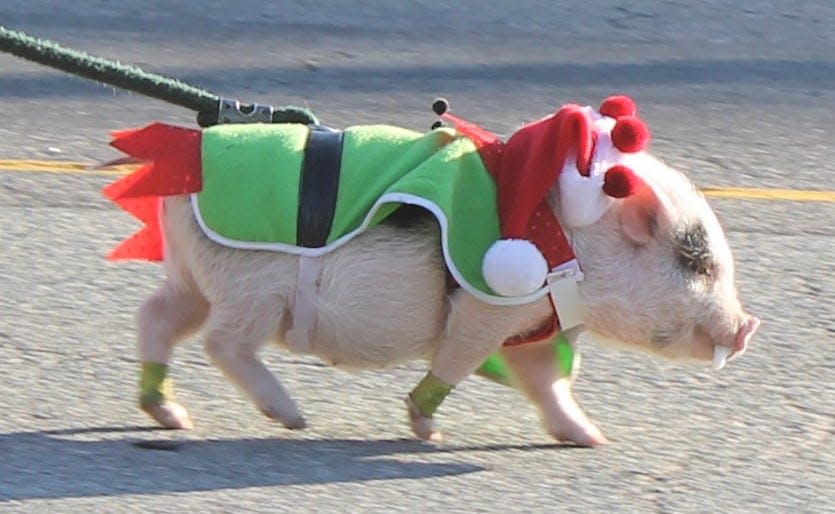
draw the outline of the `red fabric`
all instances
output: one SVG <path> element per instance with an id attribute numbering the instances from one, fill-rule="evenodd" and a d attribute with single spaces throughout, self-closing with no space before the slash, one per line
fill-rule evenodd
<path id="1" fill-rule="evenodd" d="M 137 198 L 122 199 L 118 203 L 121 207 L 135 216 L 145 224 L 143 228 L 125 240 L 108 254 L 107 258 L 111 260 L 132 259 L 140 259 L 152 261 L 161 261 L 163 257 L 163 250 L 161 229 L 159 219 L 160 197 L 143 197 Z"/>
<path id="2" fill-rule="evenodd" d="M 650 137 L 649 129 L 646 126 L 640 119 L 634 116 L 621 116 L 616 119 L 616 123 L 611 132 L 612 141 L 614 146 L 623 152 L 630 153 L 638 152 L 644 149 L 648 144 Z"/>
<path id="3" fill-rule="evenodd" d="M 569 105 L 559 110 L 556 114 L 524 126 L 514 133 L 503 148 L 501 166 L 498 175 L 498 202 L 503 236 L 509 238 L 526 238 L 532 214 L 546 197 L 548 191 L 555 183 L 566 159 L 572 154 L 576 154 L 577 166 L 581 172 L 588 172 L 593 148 L 593 141 L 589 119 L 579 106 Z"/>
<path id="4" fill-rule="evenodd" d="M 518 334 L 507 339 L 503 342 L 503 346 L 515 346 L 523 344 L 538 342 L 551 339 L 562 329 L 556 314 L 551 314 L 547 322 L 533 332 L 526 335 Z M 556 309 L 550 296 L 549 301 L 552 306 L 552 312 L 556 313 Z"/>
<path id="5" fill-rule="evenodd" d="M 553 316 L 547 324 L 533 333 L 525 335 L 517 335 L 507 339 L 503 344 L 503 346 L 516 346 L 524 344 L 538 342 L 553 338 L 559 330 L 559 324 L 555 315 Z"/>
<path id="6" fill-rule="evenodd" d="M 200 191 L 202 187 L 201 158 L 201 131 L 155 123 L 140 129 L 131 129 L 114 132 L 111 145 L 133 157 L 150 162 L 129 175 L 105 187 L 102 193 L 141 221 L 147 226 L 123 242 L 108 255 L 108 259 L 141 259 L 155 261 L 162 260 L 164 252 L 159 217 L 159 205 L 161 196 L 187 194 Z"/>
<path id="7" fill-rule="evenodd" d="M 447 113 L 442 116 L 453 123 L 457 130 L 474 141 L 487 168 L 496 180 L 498 207 L 502 237 L 528 240 L 535 244 L 551 267 L 573 259 L 574 255 L 560 225 L 546 199 L 547 192 L 555 183 L 566 159 L 571 155 L 575 156 L 578 169 L 583 173 L 588 174 L 594 143 L 590 119 L 580 106 L 571 104 L 563 107 L 557 113 L 526 125 L 519 129 L 504 144 L 493 134 L 477 126 Z"/>
<path id="8" fill-rule="evenodd" d="M 120 197 L 161 196 L 183 194 L 200 191 L 202 187 L 201 158 L 201 131 L 158 123 L 154 123 L 141 129 L 117 132 L 111 145 L 132 157 L 153 162 L 107 188 L 115 187 L 124 180 L 128 184 L 122 186 Z"/>
<path id="9" fill-rule="evenodd" d="M 598 111 L 601 114 L 616 119 L 622 116 L 637 116 L 637 108 L 635 103 L 630 97 L 621 95 L 615 95 L 607 98 L 602 102 Z"/>
<path id="10" fill-rule="evenodd" d="M 529 240 L 535 244 L 545 258 L 550 269 L 575 258 L 572 248 L 547 200 L 543 200 L 535 209 L 531 217 L 525 239 Z"/>
<path id="11" fill-rule="evenodd" d="M 499 168 L 503 144 L 497 136 L 473 123 L 466 121 L 447 112 L 442 115 L 442 118 L 452 123 L 456 130 L 470 139 L 475 145 L 484 164 L 486 169 L 496 178 L 495 174 Z"/>
<path id="12" fill-rule="evenodd" d="M 575 258 L 571 248 L 545 197 L 557 180 L 567 158 L 574 154 L 578 170 L 588 173 L 594 145 L 590 119 L 578 105 L 567 105 L 553 115 L 524 126 L 512 135 L 504 147 L 497 181 L 499 210 L 503 237 L 527 239 L 533 242 L 542 253 L 551 268 Z"/>
<path id="13" fill-rule="evenodd" d="M 623 165 L 616 165 L 607 170 L 604 176 L 604 182 L 603 189 L 604 193 L 613 198 L 624 198 L 633 194 L 636 192 L 640 182 L 638 178 L 631 169 Z"/>

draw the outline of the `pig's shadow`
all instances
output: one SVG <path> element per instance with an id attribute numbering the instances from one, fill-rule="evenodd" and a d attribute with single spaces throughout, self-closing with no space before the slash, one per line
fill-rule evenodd
<path id="1" fill-rule="evenodd" d="M 456 460 L 456 452 L 538 449 L 557 445 L 493 445 L 446 448 L 404 439 L 372 440 L 330 439 L 326 440 L 268 439 L 181 440 L 164 451 L 137 447 L 135 442 L 153 440 L 172 441 L 171 432 L 155 432 L 143 427 L 104 427 L 91 429 L 24 432 L 0 434 L 0 501 L 15 499 L 54 498 L 203 491 L 225 488 L 235 489 L 264 486 L 314 484 L 451 476 L 483 471 L 484 467 Z M 95 440 L 96 434 L 108 434 Z"/>

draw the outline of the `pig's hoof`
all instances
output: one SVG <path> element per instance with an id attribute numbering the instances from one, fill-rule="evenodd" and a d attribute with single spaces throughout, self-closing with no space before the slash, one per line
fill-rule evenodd
<path id="1" fill-rule="evenodd" d="M 148 414 L 161 425 L 166 428 L 173 429 L 192 429 L 194 426 L 185 407 L 173 401 L 168 401 L 160 404 L 144 402 L 141 403 L 142 410 Z"/>
<path id="2" fill-rule="evenodd" d="M 408 407 L 409 421 L 414 434 L 419 438 L 426 441 L 439 442 L 443 440 L 441 433 L 435 430 L 435 425 L 432 417 L 421 414 L 410 398 L 406 398 L 406 403 Z"/>
<path id="3" fill-rule="evenodd" d="M 281 422 L 287 429 L 294 430 L 303 429 L 307 427 L 306 421 L 302 415 L 297 412 L 295 412 L 288 416 L 288 415 L 282 413 L 276 408 L 267 407 L 260 409 L 262 413 L 269 418 Z"/>
<path id="4" fill-rule="evenodd" d="M 287 429 L 294 430 L 298 430 L 306 428 L 307 426 L 306 420 L 301 416 L 287 420 L 281 422 Z"/>
<path id="5" fill-rule="evenodd" d="M 561 442 L 570 443 L 586 447 L 593 447 L 608 444 L 608 441 L 599 428 L 589 421 L 582 423 L 577 423 L 576 425 L 549 430 L 550 435 Z"/>

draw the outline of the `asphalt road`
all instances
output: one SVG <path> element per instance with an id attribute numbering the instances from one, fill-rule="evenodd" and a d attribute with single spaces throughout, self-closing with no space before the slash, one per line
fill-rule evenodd
<path id="1" fill-rule="evenodd" d="M 788 512 L 835 513 L 835 203 L 713 199 L 736 254 L 740 286 L 747 306 L 765 321 L 749 353 L 718 374 L 583 342 L 584 368 L 576 389 L 582 403 L 613 441 L 609 447 L 592 450 L 555 446 L 539 428 L 535 411 L 515 392 L 473 377 L 447 400 L 438 417 L 447 441 L 438 447 L 411 440 L 401 399 L 424 373 L 420 362 L 384 372 L 353 375 L 273 350 L 265 354 L 269 367 L 281 376 L 304 409 L 311 428 L 293 434 L 265 420 L 209 365 L 196 340 L 177 348 L 174 371 L 180 398 L 188 405 L 199 427 L 191 433 L 158 432 L 134 405 L 138 364 L 134 356 L 133 312 L 162 275 L 159 267 L 142 263 L 110 264 L 102 256 L 138 225 L 99 195 L 111 176 L 26 171 L 0 171 L 0 512 L 401 512 Z M 502 134 L 567 102 L 595 104 L 614 91 L 635 96 L 654 134 L 653 152 L 689 173 L 698 185 L 832 190 L 835 173 L 835 8 L 830 1 L 692 2 L 591 1 L 587 2 L 429 1 L 229 2 L 102 1 L 0 0 L 0 23 L 91 52 L 137 64 L 243 100 L 309 106 L 330 126 L 383 121 L 423 130 L 432 124 L 431 100 L 444 94 L 458 113 Z M 0 55 L 0 158 L 95 162 L 117 157 L 107 145 L 108 131 L 158 120 L 191 124 L 194 116 L 184 110 Z M 142 449 L 134 442 L 169 440 L 168 450 Z"/>

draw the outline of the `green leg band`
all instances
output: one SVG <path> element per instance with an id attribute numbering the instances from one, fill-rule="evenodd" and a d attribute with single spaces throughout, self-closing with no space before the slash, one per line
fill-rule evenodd
<path id="1" fill-rule="evenodd" d="M 506 386 L 511 386 L 513 385 L 510 378 L 510 374 L 506 364 L 498 351 L 488 357 L 488 359 L 476 370 L 475 374 L 477 375 Z"/>
<path id="2" fill-rule="evenodd" d="M 576 373 L 579 366 L 580 357 L 579 353 L 564 336 L 559 335 L 552 342 L 553 351 L 559 377 L 569 377 Z M 513 386 L 512 382 L 510 378 L 510 373 L 504 360 L 498 351 L 490 356 L 477 370 L 476 374 L 498 383 L 508 386 Z"/>
<path id="3" fill-rule="evenodd" d="M 554 350 L 560 377 L 566 377 L 571 376 L 574 371 L 575 366 L 579 364 L 579 354 L 573 347 L 564 337 L 559 337 L 554 343 Z"/>
<path id="4" fill-rule="evenodd" d="M 430 371 L 415 388 L 410 395 L 410 399 L 422 415 L 428 417 L 432 416 L 439 406 L 454 387 L 445 383 L 433 376 Z"/>
<path id="5" fill-rule="evenodd" d="M 145 405 L 160 405 L 170 400 L 173 400 L 173 387 L 171 379 L 167 377 L 168 367 L 166 364 L 143 362 L 142 367 L 140 381 L 140 404 Z"/>

